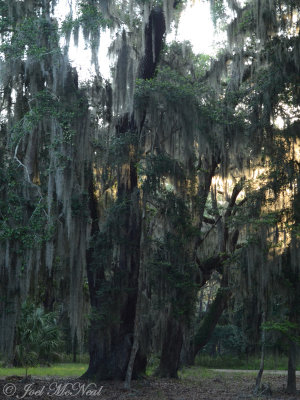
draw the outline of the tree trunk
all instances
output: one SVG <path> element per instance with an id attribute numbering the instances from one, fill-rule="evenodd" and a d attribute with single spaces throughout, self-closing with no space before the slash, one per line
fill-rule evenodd
<path id="1" fill-rule="evenodd" d="M 88 251 L 87 258 L 88 271 L 87 271 L 93 315 L 90 331 L 89 342 L 90 362 L 88 370 L 83 377 L 96 380 L 115 379 L 124 380 L 130 356 L 133 338 L 136 311 L 139 261 L 140 229 L 139 197 L 137 188 L 137 178 L 135 166 L 131 165 L 127 180 L 120 174 L 118 188 L 118 197 L 126 206 L 120 217 L 120 226 L 105 250 L 110 253 L 113 247 L 117 245 L 119 256 L 117 265 L 112 272 L 114 276 L 109 282 L 105 275 L 105 269 L 110 270 L 110 258 L 104 261 L 97 258 L 97 244 Z M 95 237 L 99 231 L 97 219 L 97 204 L 94 193 L 93 186 L 90 190 L 90 208 L 93 221 L 92 233 Z M 145 370 L 146 363 L 144 357 L 140 357 L 138 352 L 133 369 L 133 377 Z"/>
<path id="2" fill-rule="evenodd" d="M 92 320 L 92 323 L 90 328 L 89 345 L 90 361 L 88 370 L 83 377 L 98 380 L 125 380 L 132 347 L 134 327 L 136 300 L 136 289 L 133 285 L 130 287 L 124 287 L 120 295 L 122 302 L 122 306 L 121 310 L 117 310 L 119 317 L 117 321 L 113 322 L 109 322 L 109 316 L 107 321 L 109 325 L 106 329 L 102 320 L 97 316 L 101 316 L 102 307 L 101 302 L 96 298 L 93 303 L 97 305 L 94 309 L 96 314 Z M 146 359 L 137 350 L 132 369 L 132 377 L 135 378 L 141 373 L 145 372 L 146 364 Z M 124 294 L 127 289 L 130 294 Z"/>
<path id="3" fill-rule="evenodd" d="M 180 322 L 171 317 L 169 317 L 167 324 L 163 341 L 162 351 L 160 361 L 159 367 L 157 373 L 158 377 L 169 378 L 178 378 L 178 370 L 180 362 L 180 357 L 183 341 L 183 334 Z"/>
<path id="4" fill-rule="evenodd" d="M 76 330 L 74 335 L 73 342 L 73 363 L 76 363 L 77 359 L 77 354 L 78 344 L 77 333 Z"/>
<path id="5" fill-rule="evenodd" d="M 137 296 L 136 311 L 134 325 L 134 332 L 133 343 L 130 356 L 125 379 L 124 386 L 125 389 L 130 389 L 133 372 L 134 364 L 139 349 L 141 322 L 140 320 L 142 312 L 142 295 L 143 283 L 144 261 L 142 252 L 141 250 L 140 265 L 138 277 L 138 291 Z M 143 248 L 144 241 L 145 235 L 145 226 L 144 219 L 142 219 L 141 238 L 141 248 Z M 143 216 L 145 211 L 146 205 L 144 200 L 143 203 Z"/>
<path id="6" fill-rule="evenodd" d="M 211 337 L 216 325 L 218 322 L 223 312 L 227 308 L 227 303 L 231 295 L 231 291 L 226 287 L 221 287 L 218 291 L 215 299 L 205 316 L 195 336 L 194 358 L 202 348 L 207 344 Z"/>
<path id="7" fill-rule="evenodd" d="M 126 204 L 126 208 L 122 213 L 116 232 L 112 237 L 106 252 L 118 253 L 118 262 L 112 271 L 112 262 L 106 262 L 106 266 L 97 267 L 97 256 L 93 255 L 93 249 L 89 250 L 87 256 L 87 272 L 89 284 L 91 303 L 94 312 L 94 316 L 90 330 L 89 342 L 90 362 L 88 370 L 83 377 L 97 379 L 117 379 L 124 380 L 128 371 L 127 381 L 145 371 L 146 363 L 146 358 L 138 349 L 138 344 L 134 328 L 137 310 L 138 277 L 140 265 L 141 228 L 139 194 L 137 174 L 137 159 L 132 159 L 129 166 L 127 163 L 118 167 L 117 195 L 120 205 Z M 148 23 L 145 24 L 145 53 L 139 64 L 138 77 L 142 79 L 151 79 L 154 75 L 162 46 L 166 28 L 162 7 L 154 7 L 151 11 Z M 112 322 L 112 316 L 108 313 L 107 319 L 108 326 L 103 326 L 103 321 L 99 320 L 103 307 L 103 303 L 98 295 L 106 281 L 106 271 L 114 275 L 114 280 L 111 284 L 111 290 L 113 294 L 110 306 L 111 314 L 117 314 L 116 321 Z M 116 132 L 119 137 L 127 132 L 137 132 L 133 115 L 124 115 L 119 118 L 119 123 L 116 127 Z M 97 206 L 93 187 L 90 191 L 90 199 L 93 199 L 90 208 L 93 222 L 92 235 L 99 234 Z M 142 130 L 144 118 L 141 118 L 142 122 L 138 130 Z M 106 297 L 112 296 L 109 292 Z M 127 45 L 125 39 L 123 44 Z"/>
<path id="8" fill-rule="evenodd" d="M 190 366 L 194 365 L 195 358 L 194 355 L 194 342 L 193 337 L 189 337 L 189 338 L 184 340 L 180 357 L 180 366 Z"/>
<path id="9" fill-rule="evenodd" d="M 113 338 L 106 333 L 105 338 L 96 335 L 90 336 L 90 361 L 88 370 L 82 377 L 99 381 L 102 380 L 124 380 L 128 366 L 132 345 L 132 335 L 128 333 L 127 335 L 120 330 L 120 336 L 118 339 L 116 332 Z M 145 358 L 140 357 L 138 352 L 136 355 L 132 373 L 133 378 L 137 378 L 140 372 L 145 372 L 146 361 Z M 94 333 L 95 335 L 95 329 L 93 329 Z"/>
<path id="10" fill-rule="evenodd" d="M 286 390 L 288 394 L 296 394 L 296 354 L 297 350 L 295 342 L 294 343 L 291 339 L 289 342 L 289 352 L 288 369 L 288 373 L 287 388 Z"/>
<path id="11" fill-rule="evenodd" d="M 139 346 L 139 340 L 138 333 L 135 332 L 134 337 L 134 339 L 133 343 L 129 360 L 127 368 L 126 376 L 124 384 L 124 388 L 126 389 L 130 389 L 132 376 L 133 372 L 134 362 L 135 361 Z"/>
<path id="12" fill-rule="evenodd" d="M 262 327 L 262 334 L 261 353 L 260 368 L 258 374 L 256 378 L 256 383 L 254 391 L 255 394 L 257 395 L 259 391 L 261 385 L 261 381 L 264 369 L 265 350 L 265 331 Z M 265 313 L 263 313 L 263 317 L 262 322 L 265 323 Z"/>

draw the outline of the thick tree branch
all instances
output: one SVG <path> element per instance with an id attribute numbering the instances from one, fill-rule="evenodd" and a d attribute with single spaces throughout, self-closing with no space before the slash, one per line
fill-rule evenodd
<path id="1" fill-rule="evenodd" d="M 196 331 L 195 339 L 194 356 L 196 356 L 199 351 L 207 344 L 224 310 L 227 306 L 228 301 L 231 295 L 230 289 L 225 285 L 224 287 L 222 284 L 217 293 L 216 297 L 214 301 L 210 307 L 201 323 L 197 332 Z"/>
<path id="2" fill-rule="evenodd" d="M 215 219 L 204 216 L 203 217 L 203 222 L 210 224 L 214 224 L 213 225 L 217 222 L 216 221 Z"/>

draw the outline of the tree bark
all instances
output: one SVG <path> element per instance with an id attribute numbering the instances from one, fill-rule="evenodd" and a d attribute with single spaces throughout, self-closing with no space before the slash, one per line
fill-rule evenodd
<path id="1" fill-rule="evenodd" d="M 143 250 L 141 250 L 140 261 L 140 265 L 138 277 L 138 290 L 137 297 L 136 312 L 134 324 L 134 330 L 133 343 L 130 356 L 125 379 L 124 386 L 125 389 L 130 389 L 133 372 L 134 363 L 139 349 L 141 323 L 142 305 L 143 276 L 144 270 L 144 263 Z M 143 248 L 145 237 L 145 225 L 144 218 L 142 218 L 141 237 L 141 248 Z M 145 200 L 144 198 L 143 205 L 143 215 L 145 214 L 145 210 L 146 206 Z"/>
<path id="2" fill-rule="evenodd" d="M 296 394 L 296 354 L 297 350 L 296 345 L 294 341 L 290 340 L 289 343 L 289 349 L 288 370 L 288 375 L 287 386 L 286 390 L 288 394 Z"/>
<path id="3" fill-rule="evenodd" d="M 219 320 L 223 312 L 227 308 L 227 303 L 231 295 L 231 290 L 227 287 L 221 287 L 218 291 L 215 299 L 205 316 L 195 336 L 194 358 L 202 348 L 207 344 L 210 339 L 215 327 Z"/>
<path id="4" fill-rule="evenodd" d="M 122 213 L 118 236 L 119 244 L 113 242 L 116 238 L 108 246 L 107 251 L 114 246 L 119 246 L 119 253 L 118 264 L 113 272 L 114 276 L 112 283 L 111 291 L 107 295 L 110 299 L 98 295 L 107 281 L 104 271 L 106 265 L 99 265 L 97 258 L 97 247 L 89 249 L 87 256 L 87 272 L 89 284 L 91 305 L 94 312 L 90 329 L 89 344 L 90 361 L 88 370 L 82 377 L 99 380 L 112 379 L 125 380 L 132 344 L 136 310 L 139 263 L 140 228 L 139 197 L 137 189 L 137 177 L 135 167 L 132 163 L 127 179 L 120 175 L 118 185 L 118 198 L 122 201 L 125 197 L 126 209 Z M 96 236 L 99 231 L 97 211 L 97 201 L 94 194 L 93 184 L 90 186 L 90 208 L 93 222 L 92 229 L 92 235 Z M 138 353 L 133 368 L 133 377 L 144 371 L 146 365 L 145 358 Z M 111 311 L 117 314 L 115 321 L 111 321 L 113 317 L 108 313 L 105 317 L 104 326 L 102 318 L 104 304 L 106 300 L 111 301 Z"/>
<path id="5" fill-rule="evenodd" d="M 120 281 L 117 288 L 119 292 L 115 300 L 119 307 L 118 311 L 119 319 L 104 330 L 96 316 L 101 314 L 102 305 L 98 293 L 106 279 L 104 269 L 95 267 L 96 261 L 91 248 L 87 254 L 88 276 L 91 304 L 95 312 L 95 317 L 91 325 L 89 341 L 90 353 L 90 362 L 88 370 L 85 374 L 84 378 L 105 379 L 119 379 L 124 380 L 127 374 L 127 384 L 140 373 L 145 371 L 146 363 L 146 357 L 139 352 L 138 335 L 134 327 L 139 318 L 137 309 L 138 279 L 140 264 L 141 227 L 138 181 L 137 177 L 137 160 L 132 160 L 129 169 L 124 174 L 124 166 L 119 166 L 118 179 L 118 191 L 117 195 L 121 202 L 129 204 L 124 212 L 118 228 L 119 243 L 117 248 L 113 237 L 110 251 L 113 252 L 113 247 L 118 249 L 119 258 L 117 268 L 120 272 Z M 162 8 L 158 6 L 152 9 L 143 34 L 145 38 L 145 52 L 139 64 L 138 77 L 142 79 L 149 79 L 153 78 L 163 43 L 166 27 Z M 117 134 L 142 130 L 146 112 L 145 110 L 141 125 L 136 129 L 134 115 L 124 115 L 119 118 L 119 123 L 116 128 Z M 96 198 L 90 206 L 95 234 L 99 231 Z M 94 198 L 94 190 L 90 190 L 90 198 Z M 174 339 L 173 344 L 177 350 L 177 343 Z M 169 350 L 172 354 L 172 343 Z"/>
<path id="6" fill-rule="evenodd" d="M 180 322 L 173 318 L 169 317 L 166 328 L 164 337 L 162 350 L 159 367 L 157 373 L 158 377 L 169 378 L 178 378 L 178 371 L 180 360 L 180 355 L 182 347 L 183 341 L 183 334 Z"/>
<path id="7" fill-rule="evenodd" d="M 192 366 L 195 364 L 194 349 L 194 337 L 189 337 L 183 341 L 183 344 L 180 357 L 180 366 Z"/>
<path id="8" fill-rule="evenodd" d="M 76 330 L 74 335 L 73 342 L 73 363 L 76 363 L 77 359 L 78 342 L 77 335 L 77 333 Z"/>
<path id="9" fill-rule="evenodd" d="M 254 391 L 255 394 L 257 395 L 259 391 L 261 384 L 262 377 L 264 369 L 265 350 L 265 331 L 262 327 L 262 334 L 261 353 L 260 368 L 258 374 L 256 378 L 256 383 Z M 265 313 L 263 313 L 263 318 L 262 320 L 264 324 L 265 322 Z"/>

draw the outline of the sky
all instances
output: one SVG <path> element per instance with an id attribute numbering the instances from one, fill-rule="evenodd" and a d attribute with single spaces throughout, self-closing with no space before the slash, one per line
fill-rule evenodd
<path id="1" fill-rule="evenodd" d="M 185 10 L 183 12 L 180 19 L 177 33 L 173 30 L 167 37 L 167 43 L 175 39 L 180 41 L 189 40 L 192 44 L 195 53 L 202 53 L 211 55 L 215 54 L 213 43 L 214 41 L 214 29 L 210 14 L 210 8 L 208 2 L 203 0 L 189 0 Z M 90 64 L 91 56 L 90 50 L 85 46 L 82 34 L 79 38 L 79 46 L 77 47 L 71 44 L 69 54 L 71 61 L 77 68 L 80 80 L 84 80 L 94 74 Z M 110 62 L 107 53 L 108 46 L 111 40 L 109 31 L 101 33 L 99 59 L 100 71 L 101 75 L 107 80 L 110 75 Z M 62 6 L 59 11 L 62 17 L 68 12 L 68 7 Z"/>
<path id="2" fill-rule="evenodd" d="M 177 35 L 173 32 L 168 35 L 168 40 L 172 39 L 172 40 L 176 39 L 180 41 L 189 40 L 192 44 L 195 53 L 202 53 L 212 55 L 214 54 L 213 44 L 214 38 L 214 28 L 211 19 L 209 2 L 201 0 L 196 0 L 194 1 L 189 1 L 187 6 L 182 13 L 179 23 Z"/>

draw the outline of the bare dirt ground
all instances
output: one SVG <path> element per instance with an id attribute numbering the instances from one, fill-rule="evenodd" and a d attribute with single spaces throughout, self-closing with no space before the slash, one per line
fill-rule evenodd
<path id="1" fill-rule="evenodd" d="M 253 396 L 253 389 L 255 378 L 255 373 L 226 373 L 214 371 L 205 377 L 201 377 L 196 371 L 190 376 L 177 380 L 149 378 L 133 382 L 131 390 L 124 390 L 122 382 L 103 382 L 95 384 L 76 379 L 46 378 L 32 378 L 27 382 L 22 382 L 18 377 L 8 377 L 0 380 L 0 400 L 12 400 L 24 399 L 28 400 L 73 399 L 122 400 L 242 400 L 260 400 L 268 398 L 274 400 L 294 400 L 300 398 L 300 393 L 295 396 L 287 395 L 284 390 L 286 383 L 286 376 L 274 374 L 265 376 L 263 380 L 266 386 L 270 387 L 271 393 L 265 395 Z M 300 389 L 300 377 L 297 377 L 297 384 Z"/>

